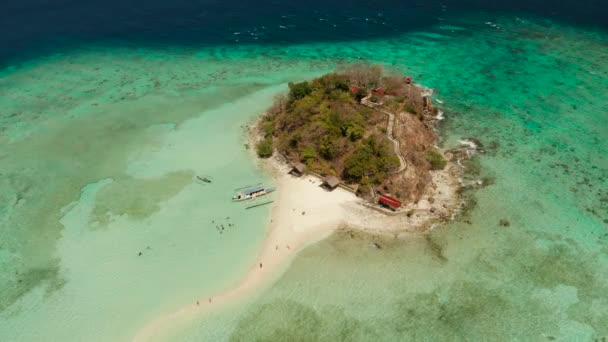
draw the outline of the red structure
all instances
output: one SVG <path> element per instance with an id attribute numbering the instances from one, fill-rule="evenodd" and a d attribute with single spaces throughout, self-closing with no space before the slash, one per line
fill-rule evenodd
<path id="1" fill-rule="evenodd" d="M 385 91 L 384 88 L 380 87 L 378 88 L 377 88 L 373 90 L 372 91 L 372 95 L 376 95 L 383 96 L 385 95 Z"/>
<path id="2" fill-rule="evenodd" d="M 408 84 L 410 84 L 413 80 L 413 78 L 409 76 L 408 76 L 404 78 L 404 82 Z"/>
<path id="3" fill-rule="evenodd" d="M 388 208 L 394 211 L 398 209 L 402 205 L 401 201 L 395 198 L 388 195 L 381 195 L 378 201 L 380 205 Z"/>
<path id="4" fill-rule="evenodd" d="M 351 85 L 350 88 L 351 93 L 355 94 L 355 95 L 359 93 L 359 87 L 355 85 Z"/>

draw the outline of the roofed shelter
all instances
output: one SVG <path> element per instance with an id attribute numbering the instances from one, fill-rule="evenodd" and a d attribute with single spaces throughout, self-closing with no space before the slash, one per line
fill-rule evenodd
<path id="1" fill-rule="evenodd" d="M 306 169 L 306 165 L 302 163 L 299 163 L 292 167 L 292 168 L 290 172 L 288 172 L 292 175 L 299 177 L 303 175 L 305 173 Z"/>
<path id="2" fill-rule="evenodd" d="M 322 186 L 331 191 L 332 191 L 339 186 L 340 182 L 340 180 L 335 176 L 329 176 L 324 179 Z"/>
<path id="3" fill-rule="evenodd" d="M 384 207 L 388 208 L 394 211 L 396 211 L 402 205 L 401 201 L 395 198 L 385 194 L 386 195 L 381 195 L 378 200 L 379 204 Z"/>

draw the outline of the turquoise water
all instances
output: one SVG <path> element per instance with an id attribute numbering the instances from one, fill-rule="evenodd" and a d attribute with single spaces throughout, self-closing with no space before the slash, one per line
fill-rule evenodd
<path id="1" fill-rule="evenodd" d="M 469 195 L 472 205 L 460 219 L 425 236 L 413 236 L 403 241 L 383 240 L 378 237 L 338 235 L 305 250 L 271 289 L 262 289 L 258 295 L 212 316 L 199 317 L 163 337 L 172 340 L 397 340 L 535 339 L 586 340 L 608 336 L 608 178 L 608 125 L 608 34 L 598 29 L 575 27 L 538 18 L 478 14 L 447 18 L 442 25 L 388 39 L 344 43 L 202 48 L 136 48 L 91 46 L 4 70 L 0 79 L 2 115 L 0 119 L 2 174 L 0 182 L 0 268 L 0 333 L 8 340 L 126 340 L 147 322 L 235 283 L 250 265 L 264 234 L 268 210 L 245 211 L 226 200 L 236 188 L 265 178 L 244 147 L 244 127 L 286 88 L 285 82 L 317 76 L 344 61 L 366 59 L 410 74 L 422 84 L 435 88 L 448 119 L 442 125 L 443 145 L 449 148 L 465 137 L 477 137 L 487 150 L 470 169 L 470 177 L 485 177 L 490 185 Z M 194 174 L 211 175 L 215 182 L 208 186 L 196 183 Z M 214 225 L 230 223 L 235 225 L 220 235 Z M 378 240 L 385 248 L 377 251 L 370 242 Z M 499 219 L 508 219 L 510 227 L 499 227 Z M 484 23 L 490 20 L 500 26 L 500 30 Z"/>

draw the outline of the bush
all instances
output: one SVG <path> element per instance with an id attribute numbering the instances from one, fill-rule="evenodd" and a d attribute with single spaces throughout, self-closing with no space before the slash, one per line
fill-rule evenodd
<path id="1" fill-rule="evenodd" d="M 260 158 L 269 158 L 273 153 L 273 142 L 271 137 L 268 137 L 258 143 L 256 147 L 256 149 L 257 153 Z"/>
<path id="2" fill-rule="evenodd" d="M 365 133 L 365 128 L 359 125 L 352 125 L 347 128 L 346 133 L 346 137 L 348 137 L 353 142 L 357 140 L 362 138 Z"/>
<path id="3" fill-rule="evenodd" d="M 365 129 L 362 124 L 359 123 L 354 121 L 350 121 L 352 122 L 348 122 L 340 127 L 340 130 L 342 134 L 342 136 L 349 138 L 353 142 L 358 140 L 358 139 L 362 138 L 365 133 Z"/>
<path id="4" fill-rule="evenodd" d="M 341 80 L 337 80 L 335 83 L 335 89 L 345 92 L 347 92 L 349 91 L 349 87 L 347 83 Z"/>
<path id="5" fill-rule="evenodd" d="M 359 182 L 365 178 L 367 182 L 379 184 L 383 182 L 386 177 L 386 173 L 397 166 L 399 162 L 398 158 L 391 152 L 387 145 L 373 137 L 364 140 L 362 145 L 350 156 L 345 159 L 344 164 L 344 177 L 352 181 Z"/>
<path id="6" fill-rule="evenodd" d="M 310 84 L 308 82 L 305 81 L 300 83 L 295 83 L 291 82 L 287 84 L 290 90 L 289 95 L 289 96 L 292 101 L 304 98 L 312 92 L 312 88 Z"/>
<path id="7" fill-rule="evenodd" d="M 266 138 L 271 137 L 274 135 L 275 131 L 275 124 L 273 120 L 265 120 L 263 123 L 263 127 L 264 137 Z"/>
<path id="8" fill-rule="evenodd" d="M 331 137 L 326 135 L 321 139 L 321 143 L 319 145 L 319 149 L 321 156 L 327 160 L 331 160 L 335 158 L 340 155 L 341 151 L 338 144 L 337 140 Z"/>
<path id="9" fill-rule="evenodd" d="M 447 164 L 447 162 L 441 153 L 438 152 L 434 150 L 431 150 L 427 152 L 426 160 L 427 159 L 431 165 L 431 169 L 434 170 L 443 170 Z"/>
<path id="10" fill-rule="evenodd" d="M 301 152 L 301 158 L 303 162 L 309 163 L 315 159 L 316 157 L 316 152 L 314 148 L 310 147 L 305 147 Z"/>

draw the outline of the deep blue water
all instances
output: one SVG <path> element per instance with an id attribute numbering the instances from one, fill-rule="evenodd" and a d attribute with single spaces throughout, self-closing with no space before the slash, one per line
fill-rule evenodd
<path id="1" fill-rule="evenodd" d="M 550 18 L 572 21 L 578 24 L 608 26 L 608 2 L 600 0 L 504 0 L 494 1 L 472 0 L 386 0 L 382 1 L 362 0 L 333 1 L 325 0 L 272 0 L 250 1 L 188 0 L 9 0 L 3 3 L 0 13 L 0 66 L 28 57 L 55 52 L 84 43 L 118 41 L 145 44 L 191 44 L 200 45 L 266 43 L 293 43 L 317 41 L 381 38 L 423 26 L 436 24 L 446 17 L 456 15 L 462 11 L 510 11 L 534 14 Z"/>

